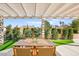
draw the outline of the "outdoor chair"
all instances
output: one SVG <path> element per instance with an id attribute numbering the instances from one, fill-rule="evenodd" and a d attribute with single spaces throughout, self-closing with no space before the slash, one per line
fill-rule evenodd
<path id="1" fill-rule="evenodd" d="M 31 50 L 30 52 L 31 48 L 29 47 L 25 48 L 21 48 L 17 47 L 19 48 L 13 48 L 14 54 L 14 56 L 31 56 Z"/>
<path id="2" fill-rule="evenodd" d="M 38 53 L 38 56 L 55 56 L 55 47 L 38 47 L 38 51 L 37 49 Z"/>

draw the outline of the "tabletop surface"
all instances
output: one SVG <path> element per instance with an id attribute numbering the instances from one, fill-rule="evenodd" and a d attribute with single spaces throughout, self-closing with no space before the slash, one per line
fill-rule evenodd
<path id="1" fill-rule="evenodd" d="M 21 39 L 23 40 L 19 40 L 15 45 L 19 45 L 22 46 L 20 45 L 27 46 L 54 46 L 55 44 L 47 40 L 43 39 Z"/>

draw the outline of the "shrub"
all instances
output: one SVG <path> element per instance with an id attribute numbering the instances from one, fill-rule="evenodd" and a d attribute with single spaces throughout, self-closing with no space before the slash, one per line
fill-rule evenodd
<path id="1" fill-rule="evenodd" d="M 71 28 L 69 28 L 68 37 L 68 39 L 72 39 L 73 37 L 73 29 Z"/>
<path id="2" fill-rule="evenodd" d="M 67 28 L 63 30 L 63 39 L 68 39 L 68 29 Z"/>
<path id="3" fill-rule="evenodd" d="M 55 28 L 53 29 L 52 30 L 52 38 L 54 39 L 58 39 L 58 32 L 56 28 Z"/>
<path id="4" fill-rule="evenodd" d="M 18 28 L 17 26 L 13 28 L 13 39 L 16 40 L 20 39 L 21 35 L 20 37 L 20 28 Z"/>
<path id="5" fill-rule="evenodd" d="M 13 38 L 13 34 L 12 30 L 13 32 L 12 27 L 13 26 L 9 25 L 6 27 L 5 37 L 5 41 L 8 40 L 14 39 Z"/>
<path id="6" fill-rule="evenodd" d="M 73 20 L 71 25 L 72 27 L 73 29 L 74 27 L 75 32 L 78 33 L 79 33 L 79 19 L 74 19 L 76 20 Z"/>
<path id="7" fill-rule="evenodd" d="M 44 24 L 45 34 L 45 38 L 48 39 L 49 37 L 50 35 L 51 37 L 50 30 L 52 27 L 48 21 L 46 20 L 44 20 Z"/>
<path id="8" fill-rule="evenodd" d="M 35 28 L 34 31 L 35 38 L 38 38 L 40 36 L 41 30 L 39 28 Z"/>
<path id="9" fill-rule="evenodd" d="M 78 30 L 74 28 L 73 29 L 73 33 L 76 33 L 74 34 L 78 33 Z"/>
<path id="10" fill-rule="evenodd" d="M 57 29 L 59 34 L 61 34 L 61 29 Z"/>

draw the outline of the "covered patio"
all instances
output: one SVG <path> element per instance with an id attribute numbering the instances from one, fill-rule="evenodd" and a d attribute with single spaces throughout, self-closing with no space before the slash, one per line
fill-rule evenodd
<path id="1" fill-rule="evenodd" d="M 4 43 L 4 37 L 3 39 L 4 35 L 4 27 L 3 20 L 7 18 L 38 18 L 42 19 L 41 22 L 42 22 L 42 26 L 40 27 L 42 27 L 41 38 L 45 39 L 43 38 L 45 38 L 44 33 L 45 35 L 44 30 L 44 20 L 47 18 L 78 18 L 79 17 L 79 13 L 78 8 L 79 10 L 79 4 L 75 3 L 77 4 L 73 3 L 75 4 L 69 3 L 71 4 L 67 3 L 52 3 L 54 4 L 46 3 L 17 3 L 19 4 L 15 3 L 10 3 L 12 4 L 8 3 L 3 3 L 5 4 L 0 4 L 0 43 Z"/>
<path id="2" fill-rule="evenodd" d="M 0 2 L 0 44 L 3 44 L 4 42 L 4 33 L 5 35 L 4 30 L 4 24 L 3 20 L 5 20 L 7 18 L 15 18 L 13 19 L 20 18 L 40 18 L 41 20 L 42 25 L 41 26 L 42 29 L 41 34 L 41 41 L 45 40 L 44 42 L 43 43 L 46 45 L 50 45 L 51 47 L 51 43 L 47 44 L 48 43 L 44 43 L 46 40 L 45 39 L 45 33 L 44 29 L 45 31 L 44 24 L 44 20 L 48 18 L 58 18 L 56 19 L 61 18 L 71 18 L 78 19 L 79 17 L 79 4 L 75 3 L 77 4 L 73 3 L 51 3 L 53 4 L 49 3 L 5 3 L 1 4 Z M 57 48 L 58 49 L 60 50 L 57 50 L 59 53 L 62 48 L 61 49 Z M 64 52 L 60 53 L 62 56 L 63 54 L 62 53 Z M 22 41 L 24 45 L 25 45 L 23 41 Z M 18 47 L 18 43 L 16 44 Z M 39 44 L 35 44 L 33 45 L 37 45 Z M 22 45 L 22 43 L 19 43 L 20 44 Z M 72 48 L 74 47 L 69 46 Z M 78 56 L 79 54 L 79 53 L 77 53 Z M 79 39 L 78 37 L 77 39 Z M 54 46 L 53 44 L 52 46 Z M 78 47 L 77 45 L 76 47 Z M 74 53 L 76 54 L 75 52 Z"/>

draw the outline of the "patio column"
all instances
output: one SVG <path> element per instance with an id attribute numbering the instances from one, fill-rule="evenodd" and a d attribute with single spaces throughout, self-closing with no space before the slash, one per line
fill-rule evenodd
<path id="1" fill-rule="evenodd" d="M 3 22 L 3 18 L 4 17 L 0 16 L 0 44 L 3 44 L 4 42 L 4 31 Z"/>
<path id="2" fill-rule="evenodd" d="M 42 17 L 42 22 L 41 29 L 42 27 L 41 34 L 41 38 L 44 39 L 45 39 L 45 35 L 44 24 L 44 19 Z"/>

